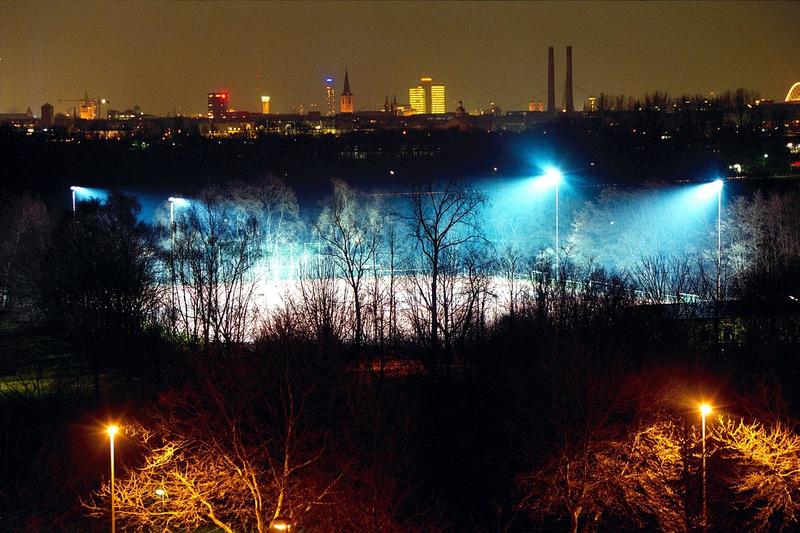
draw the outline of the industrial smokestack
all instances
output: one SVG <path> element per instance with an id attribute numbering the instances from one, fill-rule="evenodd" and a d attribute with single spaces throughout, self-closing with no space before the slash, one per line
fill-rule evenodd
<path id="1" fill-rule="evenodd" d="M 555 92 L 554 69 L 554 47 L 548 47 L 548 89 L 547 112 L 550 117 L 554 117 L 556 113 L 555 102 Z"/>
<path id="2" fill-rule="evenodd" d="M 565 108 L 569 117 L 571 117 L 574 111 L 573 94 L 573 82 L 572 59 L 572 47 L 567 45 L 566 52 L 566 70 L 565 93 Z"/>

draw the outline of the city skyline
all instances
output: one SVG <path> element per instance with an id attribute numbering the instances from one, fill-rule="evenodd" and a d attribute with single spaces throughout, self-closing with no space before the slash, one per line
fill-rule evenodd
<path id="1" fill-rule="evenodd" d="M 202 114 L 208 91 L 229 91 L 235 109 L 258 111 L 262 95 L 271 95 L 273 112 L 286 112 L 298 103 L 325 109 L 324 76 L 335 76 L 337 94 L 341 91 L 345 67 L 351 72 L 356 110 L 380 108 L 386 94 L 404 95 L 421 74 L 447 81 L 448 112 L 461 100 L 469 111 L 496 102 L 505 109 L 526 109 L 530 100 L 543 100 L 546 94 L 547 46 L 556 47 L 556 91 L 564 90 L 564 46 L 573 45 L 576 107 L 594 93 L 639 94 L 661 88 L 671 93 L 706 93 L 739 86 L 759 90 L 764 97 L 779 99 L 797 78 L 798 60 L 786 44 L 791 41 L 800 6 L 793 3 L 649 3 L 645 4 L 393 3 L 166 3 L 4 3 L 0 21 L 0 80 L 0 111 L 35 109 L 47 101 L 60 108 L 58 100 L 79 99 L 87 89 L 91 97 L 108 98 L 112 107 L 123 109 L 138 104 L 149 113 Z"/>

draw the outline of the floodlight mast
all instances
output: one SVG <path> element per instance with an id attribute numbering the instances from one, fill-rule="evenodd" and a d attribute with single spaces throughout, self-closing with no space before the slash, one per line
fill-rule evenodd
<path id="1" fill-rule="evenodd" d="M 560 243 L 559 220 L 559 188 L 563 175 L 563 174 L 557 167 L 546 167 L 544 174 L 545 182 L 555 188 L 555 246 L 556 266 L 555 279 L 558 284 L 560 277 Z"/>
<path id="2" fill-rule="evenodd" d="M 717 230 L 717 269 L 716 292 L 716 298 L 719 303 L 721 296 L 721 194 L 723 183 L 721 179 L 717 179 L 714 183 L 716 184 L 718 205 Z"/>

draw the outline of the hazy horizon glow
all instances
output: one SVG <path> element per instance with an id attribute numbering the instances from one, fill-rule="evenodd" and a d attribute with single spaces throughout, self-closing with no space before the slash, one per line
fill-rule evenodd
<path id="1" fill-rule="evenodd" d="M 744 87 L 759 90 L 763 96 L 781 101 L 800 71 L 793 43 L 800 4 L 789 2 L 750 3 L 624 2 L 560 3 L 284 2 L 3 2 L 0 20 L 0 112 L 30 108 L 38 114 L 41 103 L 50 102 L 59 112 L 88 91 L 90 97 L 107 98 L 109 108 L 124 110 L 138 103 L 145 112 L 159 114 L 178 112 L 189 115 L 205 112 L 207 91 L 229 90 L 233 109 L 260 111 L 260 96 L 269 93 L 273 112 L 287 112 L 303 103 L 306 109 L 324 109 L 326 76 L 333 76 L 338 96 L 347 66 L 356 110 L 381 108 L 386 94 L 405 104 L 409 89 L 425 74 L 447 86 L 447 110 L 452 111 L 461 99 L 469 112 L 496 102 L 503 110 L 526 109 L 529 100 L 546 100 L 547 46 L 556 47 L 556 105 L 562 104 L 566 44 L 574 47 L 575 106 L 579 109 L 590 94 L 640 94 L 661 88 L 674 96 Z"/>

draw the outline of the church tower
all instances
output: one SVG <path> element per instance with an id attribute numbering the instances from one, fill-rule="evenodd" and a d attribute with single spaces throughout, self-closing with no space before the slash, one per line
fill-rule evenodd
<path id="1" fill-rule="evenodd" d="M 353 114 L 353 95 L 350 90 L 349 78 L 347 68 L 345 72 L 344 84 L 344 88 L 342 93 L 340 97 L 340 113 L 344 114 L 348 113 Z"/>

